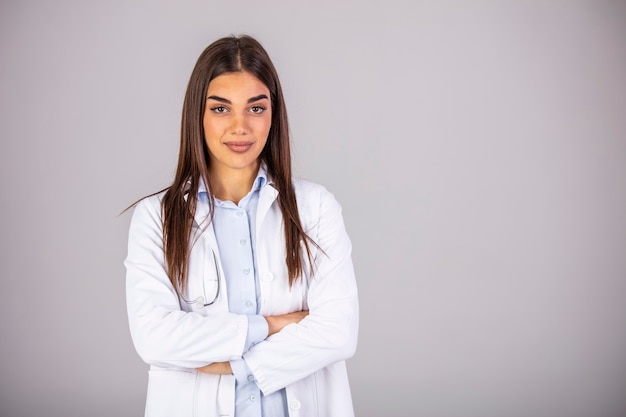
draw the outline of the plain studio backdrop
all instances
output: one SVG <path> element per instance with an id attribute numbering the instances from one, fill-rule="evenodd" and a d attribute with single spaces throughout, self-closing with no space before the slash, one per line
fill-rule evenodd
<path id="1" fill-rule="evenodd" d="M 173 177 L 177 157 L 182 100 L 189 76 L 200 52 L 219 36 L 247 33 L 257 37 L 272 56 L 282 81 L 290 116 L 296 174 L 326 185 L 340 201 L 353 243 L 362 314 L 358 351 L 347 363 L 358 417 L 624 417 L 626 412 L 626 3 L 615 1 L 280 1 L 2 1 L 0 8 L 0 148 L 1 192 L 0 413 L 1 417 L 141 416 L 144 404 L 148 368 L 134 352 L 126 321 L 123 266 L 130 214 L 117 215 L 137 198 L 167 186 Z"/>

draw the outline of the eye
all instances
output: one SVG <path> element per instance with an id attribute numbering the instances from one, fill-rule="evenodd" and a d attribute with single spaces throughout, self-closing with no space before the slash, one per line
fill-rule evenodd
<path id="1" fill-rule="evenodd" d="M 260 114 L 264 112 L 267 109 L 263 106 L 259 105 L 255 105 L 250 108 L 250 111 L 256 114 Z"/>
<path id="2" fill-rule="evenodd" d="M 229 110 L 224 106 L 213 106 L 215 107 L 211 107 L 211 111 L 218 114 L 224 113 Z"/>

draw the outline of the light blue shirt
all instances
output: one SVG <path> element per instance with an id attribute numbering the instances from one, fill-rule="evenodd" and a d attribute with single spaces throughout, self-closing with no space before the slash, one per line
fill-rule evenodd
<path id="1" fill-rule="evenodd" d="M 231 201 L 222 201 L 215 198 L 215 207 L 213 224 L 226 281 L 229 310 L 234 313 L 248 315 L 248 330 L 245 351 L 268 336 L 268 322 L 259 314 L 260 296 L 255 249 L 255 238 L 256 215 L 260 191 L 268 183 L 265 168 L 261 166 L 250 192 L 237 204 Z M 242 358 L 230 362 L 236 381 L 235 404 L 235 417 L 288 417 L 285 389 L 266 396 L 262 394 L 249 368 Z M 208 199 L 206 190 L 202 186 L 199 191 L 200 199 Z"/>

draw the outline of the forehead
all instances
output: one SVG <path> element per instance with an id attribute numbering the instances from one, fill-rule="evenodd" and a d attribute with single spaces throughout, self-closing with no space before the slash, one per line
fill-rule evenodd
<path id="1" fill-rule="evenodd" d="M 234 72 L 222 74 L 210 81 L 207 90 L 207 96 L 212 95 L 217 95 L 224 98 L 231 99 L 240 98 L 246 100 L 251 97 L 266 94 L 269 98 L 269 90 L 265 84 L 252 74 L 246 71 Z"/>

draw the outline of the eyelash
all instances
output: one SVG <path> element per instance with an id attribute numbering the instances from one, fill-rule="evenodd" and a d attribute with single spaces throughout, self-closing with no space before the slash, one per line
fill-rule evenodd
<path id="1" fill-rule="evenodd" d="M 220 114 L 225 112 L 226 108 L 225 106 L 213 106 L 215 107 L 211 107 L 211 111 L 216 112 L 214 113 Z"/>
<path id="2" fill-rule="evenodd" d="M 266 109 L 266 107 L 261 105 L 255 105 L 250 108 L 250 110 L 255 114 L 262 114 Z M 221 114 L 225 113 L 228 109 L 224 106 L 219 105 L 221 106 L 217 106 L 211 107 L 211 111 L 215 112 L 213 113 Z"/>

